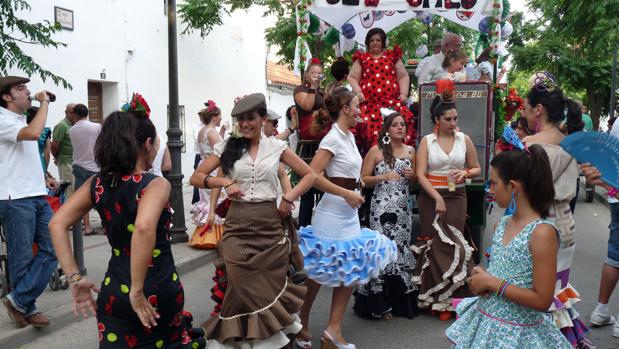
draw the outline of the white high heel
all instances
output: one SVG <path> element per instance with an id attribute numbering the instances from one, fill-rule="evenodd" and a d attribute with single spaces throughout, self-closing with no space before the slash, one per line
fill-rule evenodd
<path id="1" fill-rule="evenodd" d="M 351 343 L 345 343 L 347 344 L 337 342 L 331 335 L 328 331 L 325 330 L 321 339 L 321 349 L 356 349 L 355 345 Z"/>
<path id="2" fill-rule="evenodd" d="M 295 338 L 294 341 L 295 346 L 302 349 L 311 349 L 312 345 L 311 339 L 306 341 L 298 338 Z"/>

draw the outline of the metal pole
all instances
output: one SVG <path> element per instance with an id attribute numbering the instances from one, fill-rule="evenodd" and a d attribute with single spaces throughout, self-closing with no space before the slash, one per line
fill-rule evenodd
<path id="1" fill-rule="evenodd" d="M 614 53 L 612 72 L 611 89 L 609 111 L 609 118 L 612 118 L 614 116 L 616 103 L 616 97 L 615 99 L 617 88 L 617 59 L 618 51 L 617 44 L 615 44 Z"/>
<path id="2" fill-rule="evenodd" d="M 179 117 L 178 76 L 177 51 L 176 1 L 177 0 L 168 0 L 168 52 L 169 74 L 169 108 L 168 119 L 169 129 L 167 130 L 168 142 L 172 163 L 172 168 L 167 178 L 171 184 L 171 194 L 170 199 L 174 214 L 172 220 L 172 226 L 170 231 L 172 243 L 183 242 L 189 241 L 186 232 L 182 186 L 182 181 L 183 175 L 181 171 L 181 150 L 184 145 L 181 138 L 182 132 L 180 128 Z"/>

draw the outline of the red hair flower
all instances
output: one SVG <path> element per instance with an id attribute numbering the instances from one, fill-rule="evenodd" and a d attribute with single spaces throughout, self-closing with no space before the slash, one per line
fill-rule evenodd
<path id="1" fill-rule="evenodd" d="M 133 93 L 132 97 L 129 103 L 127 103 L 120 109 L 126 112 L 130 112 L 143 113 L 148 119 L 150 116 L 150 112 L 151 110 L 148 104 L 142 96 L 138 93 Z"/>
<path id="2" fill-rule="evenodd" d="M 322 64 L 319 58 L 315 57 L 314 57 L 310 60 L 310 64 L 315 65 L 322 65 Z"/>
<path id="3" fill-rule="evenodd" d="M 211 100 L 208 100 L 206 104 L 208 112 L 210 112 L 217 108 L 217 106 L 215 102 Z"/>

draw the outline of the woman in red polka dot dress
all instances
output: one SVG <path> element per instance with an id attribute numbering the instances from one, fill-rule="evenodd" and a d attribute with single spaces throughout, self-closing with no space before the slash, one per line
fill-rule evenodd
<path id="1" fill-rule="evenodd" d="M 405 144 L 414 144 L 415 138 L 413 115 L 405 103 L 408 97 L 408 91 L 410 83 L 409 77 L 401 60 L 402 52 L 397 45 L 391 50 L 386 50 L 387 34 L 380 28 L 374 28 L 367 32 L 365 43 L 368 52 L 357 51 L 353 56 L 353 65 L 348 79 L 353 90 L 362 102 L 360 106 L 363 123 L 357 124 L 355 137 L 362 155 L 366 153 L 369 148 L 377 144 L 377 137 L 381 127 L 383 120 L 380 108 L 389 108 L 401 114 L 407 123 L 407 134 L 405 140 Z"/>

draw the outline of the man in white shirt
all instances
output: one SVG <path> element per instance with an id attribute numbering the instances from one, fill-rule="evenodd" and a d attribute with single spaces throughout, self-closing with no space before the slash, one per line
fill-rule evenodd
<path id="1" fill-rule="evenodd" d="M 41 166 L 37 142 L 45 126 L 48 111 L 49 95 L 45 90 L 36 94 L 36 100 L 40 103 L 40 107 L 33 120 L 28 125 L 24 113 L 31 107 L 30 92 L 25 84 L 31 80 L 22 77 L 8 76 L 0 78 L 0 218 L 7 241 L 9 270 L 12 291 L 1 300 L 7 310 L 9 316 L 19 328 L 30 324 L 36 327 L 44 327 L 49 325 L 49 319 L 37 311 L 35 301 L 44 290 L 57 264 L 47 225 L 53 213 L 44 196 L 47 194 L 45 176 Z M 33 257 L 32 248 L 34 242 L 38 244 L 38 253 Z M 54 182 L 50 179 L 46 179 L 51 186 Z"/>
<path id="2" fill-rule="evenodd" d="M 433 55 L 423 61 L 418 67 L 415 72 L 416 77 L 417 76 L 419 85 L 423 83 L 430 82 L 431 77 L 439 70 L 443 70 L 442 65 L 445 58 L 445 54 L 452 51 L 460 49 L 463 41 L 459 35 L 452 33 L 447 33 L 443 36 L 442 43 L 442 52 Z"/>
<path id="3" fill-rule="evenodd" d="M 77 190 L 86 180 L 101 170 L 95 161 L 94 150 L 95 144 L 102 126 L 98 123 L 94 123 L 88 120 L 88 108 L 83 104 L 78 104 L 73 107 L 76 123 L 70 128 L 69 133 L 73 148 L 72 159 L 73 157 L 72 171 L 75 179 L 74 190 Z M 88 213 L 83 216 L 84 231 L 84 235 L 95 235 L 96 233 L 90 225 Z M 77 234 L 81 233 L 81 226 L 77 224 L 73 226 L 75 232 L 77 227 Z"/>

